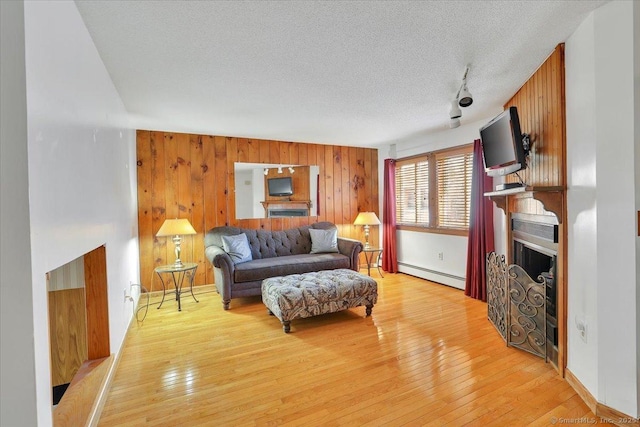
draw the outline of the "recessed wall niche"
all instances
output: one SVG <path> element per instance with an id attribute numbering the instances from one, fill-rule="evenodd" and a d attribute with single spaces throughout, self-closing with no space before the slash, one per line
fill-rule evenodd
<path id="1" fill-rule="evenodd" d="M 47 273 L 48 307 L 49 320 L 52 393 L 52 404 L 63 396 L 53 396 L 58 390 L 63 392 L 86 366 L 97 367 L 96 361 L 107 358 L 110 354 L 106 261 L 106 246 L 101 246 Z M 78 410 L 79 405 L 68 405 L 76 408 L 69 411 L 60 405 L 54 409 L 54 421 L 60 418 L 56 412 L 65 412 L 64 420 L 82 418 L 82 410 Z"/>

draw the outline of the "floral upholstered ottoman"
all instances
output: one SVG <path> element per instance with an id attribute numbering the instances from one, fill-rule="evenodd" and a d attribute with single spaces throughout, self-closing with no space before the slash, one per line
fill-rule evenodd
<path id="1" fill-rule="evenodd" d="M 366 316 L 370 315 L 374 304 L 377 302 L 377 282 L 370 277 L 349 269 L 336 269 L 277 277 L 265 279 L 262 283 L 262 299 L 271 314 L 277 317 L 282 323 L 284 332 L 289 333 L 291 320 L 339 311 L 364 305 L 366 309 Z"/>

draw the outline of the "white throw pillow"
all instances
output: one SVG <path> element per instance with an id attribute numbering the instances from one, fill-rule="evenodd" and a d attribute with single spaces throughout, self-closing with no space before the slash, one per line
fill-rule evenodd
<path id="1" fill-rule="evenodd" d="M 328 253 L 339 252 L 337 242 L 337 229 L 320 230 L 318 229 L 309 229 L 310 234 L 312 243 L 312 248 L 310 253 Z"/>
<path id="2" fill-rule="evenodd" d="M 243 233 L 235 235 L 222 236 L 223 248 L 230 256 L 234 264 L 238 264 L 252 260 L 252 255 L 247 236 Z"/>

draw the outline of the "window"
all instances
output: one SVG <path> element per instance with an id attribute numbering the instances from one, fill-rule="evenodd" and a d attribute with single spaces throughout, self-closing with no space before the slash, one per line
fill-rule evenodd
<path id="1" fill-rule="evenodd" d="M 473 162 L 473 154 L 472 145 L 445 150 L 396 161 L 396 215 L 399 228 L 411 228 L 418 227 L 425 230 L 456 233 L 460 231 L 464 233 L 468 230 L 469 220 L 469 211 Z"/>

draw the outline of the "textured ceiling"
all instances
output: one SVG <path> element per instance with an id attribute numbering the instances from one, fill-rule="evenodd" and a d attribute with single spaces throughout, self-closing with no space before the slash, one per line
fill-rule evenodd
<path id="1" fill-rule="evenodd" d="M 126 1 L 75 1 L 80 12 L 136 128 L 359 146 L 374 146 L 411 139 L 417 135 L 449 128 L 448 108 L 459 86 L 466 64 L 471 64 L 467 83 L 475 102 L 463 111 L 462 123 L 476 121 L 499 109 L 511 97 L 560 42 L 564 42 L 590 12 L 605 1 L 451 1 L 397 2 L 247 1 Z"/>

